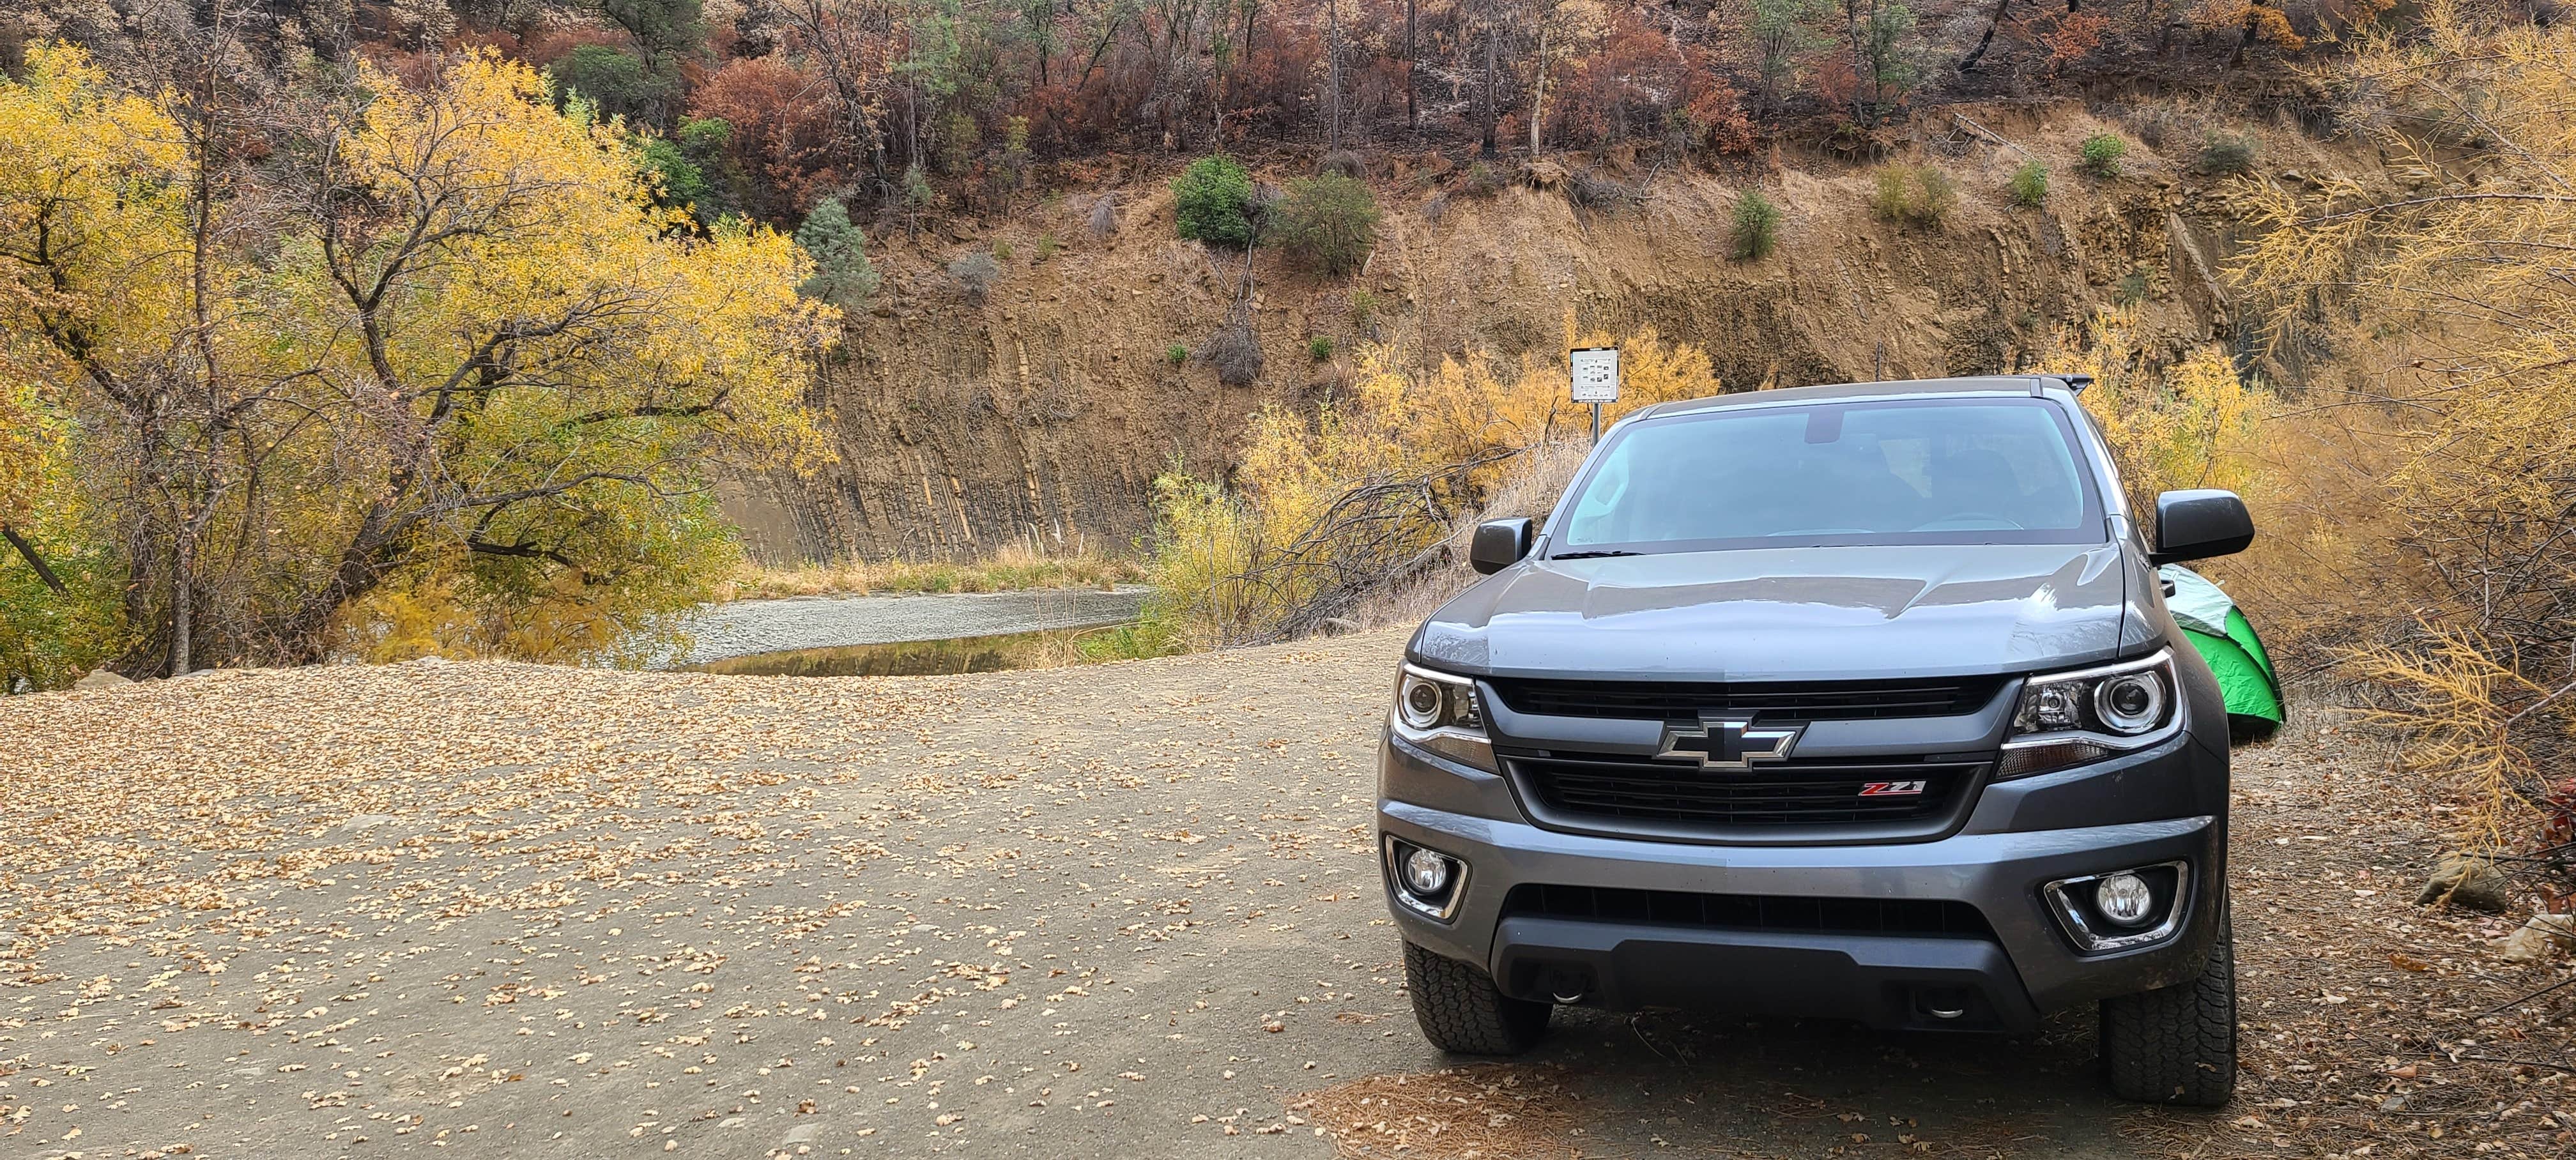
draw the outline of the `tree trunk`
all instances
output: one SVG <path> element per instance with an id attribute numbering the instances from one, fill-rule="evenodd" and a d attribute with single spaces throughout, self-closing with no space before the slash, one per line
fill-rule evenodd
<path id="1" fill-rule="evenodd" d="M 1860 12 L 1860 0 L 1845 0 L 1847 19 L 1847 36 L 1855 73 L 1853 93 L 1854 115 L 1866 123 L 1864 111 L 1867 106 L 1862 95 L 1864 84 L 1875 86 L 1874 69 L 1869 67 L 1867 48 L 1864 42 Z"/>
<path id="2" fill-rule="evenodd" d="M 1529 135 L 1531 156 L 1534 161 L 1540 154 L 1544 113 L 1544 100 L 1547 77 L 1547 48 L 1550 30 L 1542 13 L 1539 40 L 1536 53 L 1534 94 Z"/>
<path id="3" fill-rule="evenodd" d="M 2001 19 L 2005 17 L 2012 0 L 1999 0 L 1990 16 L 1988 25 L 1977 44 L 1958 64 L 1957 71 L 1964 73 L 1973 71 L 1990 46 Z M 2069 1 L 2069 10 L 2073 11 L 2073 0 Z"/>
<path id="4" fill-rule="evenodd" d="M 1499 15 L 1493 7 L 1500 0 L 1488 0 L 1485 61 L 1481 96 L 1483 105 L 1480 138 L 1480 155 L 1491 157 L 1497 153 L 1495 134 L 1497 118 L 1497 95 Z"/>
<path id="5" fill-rule="evenodd" d="M 13 527 L 6 524 L 0 524 L 0 538 L 5 538 L 34 570 L 38 577 L 57 597 L 68 596 L 67 586 L 49 566 L 33 545 Z"/>
<path id="6" fill-rule="evenodd" d="M 2231 70 L 2239 66 L 2258 36 L 2259 20 L 2263 5 L 2258 2 L 2249 4 L 2240 39 L 2224 66 Z"/>
<path id="7" fill-rule="evenodd" d="M 1418 70 L 1417 9 L 1418 0 L 1406 0 L 1405 79 L 1408 129 L 1419 132 L 1420 124 L 1416 95 L 1416 75 Z"/>
<path id="8" fill-rule="evenodd" d="M 1342 49 L 1338 18 L 1339 0 L 1328 0 L 1328 80 L 1331 87 L 1327 107 L 1330 122 L 1327 135 L 1328 152 L 1339 151 L 1342 147 L 1341 135 L 1343 82 L 1342 77 Z"/>
<path id="9" fill-rule="evenodd" d="M 184 533 L 175 546 L 172 575 L 172 633 L 168 675 L 175 678 L 191 672 L 193 620 L 193 547 Z"/>

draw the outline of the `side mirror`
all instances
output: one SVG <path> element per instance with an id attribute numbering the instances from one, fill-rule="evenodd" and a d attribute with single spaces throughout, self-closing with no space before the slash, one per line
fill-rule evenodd
<path id="1" fill-rule="evenodd" d="M 2253 539 L 2256 531 L 2244 502 L 2232 492 L 2210 488 L 2162 492 L 2157 499 L 2157 523 L 2150 562 L 2160 564 L 2234 554 L 2245 549 Z"/>
<path id="2" fill-rule="evenodd" d="M 1521 560 L 1529 553 L 1534 539 L 1535 525 L 1533 520 L 1526 518 L 1489 521 L 1479 524 L 1473 534 L 1469 554 L 1471 566 L 1479 573 L 1490 575 Z"/>

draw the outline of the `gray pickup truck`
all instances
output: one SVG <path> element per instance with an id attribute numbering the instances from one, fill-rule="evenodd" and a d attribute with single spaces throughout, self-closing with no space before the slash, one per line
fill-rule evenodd
<path id="1" fill-rule="evenodd" d="M 1537 1044 L 1556 1005 L 1706 1008 L 1856 1020 L 1878 1028 L 2028 1032 L 2049 1012 L 2098 1003 L 2101 1055 L 2112 1091 L 2131 1100 L 2219 1106 L 2234 1087 L 2236 1015 L 2227 890 L 2228 720 L 2214 677 L 2167 611 L 2157 565 L 2241 551 L 2254 535 L 2245 505 L 2227 491 L 2165 492 L 2150 533 L 2128 507 L 2107 442 L 2075 399 L 2082 379 L 2012 376 L 1774 390 L 1653 406 L 1605 433 L 1550 518 L 1485 523 L 1470 548 L 1483 580 L 1432 614 L 1408 644 L 1381 753 L 1379 844 L 1414 1007 L 1427 1038 L 1449 1052 L 1510 1055 Z"/>

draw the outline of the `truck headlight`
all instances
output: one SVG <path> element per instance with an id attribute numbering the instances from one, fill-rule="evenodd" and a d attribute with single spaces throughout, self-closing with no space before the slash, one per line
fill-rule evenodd
<path id="1" fill-rule="evenodd" d="M 2063 673 L 2036 675 L 2024 681 L 1997 778 L 2025 776 L 2087 763 L 2163 741 L 2180 728 L 2179 683 L 2170 648 L 2140 660 Z"/>
<path id="2" fill-rule="evenodd" d="M 1481 704 L 1473 680 L 1406 663 L 1401 670 L 1389 725 L 1396 735 L 1414 745 L 1483 770 L 1498 771 L 1482 719 Z"/>

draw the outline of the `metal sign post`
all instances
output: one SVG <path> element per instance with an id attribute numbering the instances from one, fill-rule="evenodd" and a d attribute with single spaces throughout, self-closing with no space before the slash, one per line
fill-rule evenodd
<path id="1" fill-rule="evenodd" d="M 1617 347 L 1576 348 L 1570 352 L 1571 400 L 1577 403 L 1589 403 L 1592 415 L 1592 440 L 1597 443 L 1600 432 L 1601 404 L 1616 401 L 1619 396 L 1619 352 Z"/>

